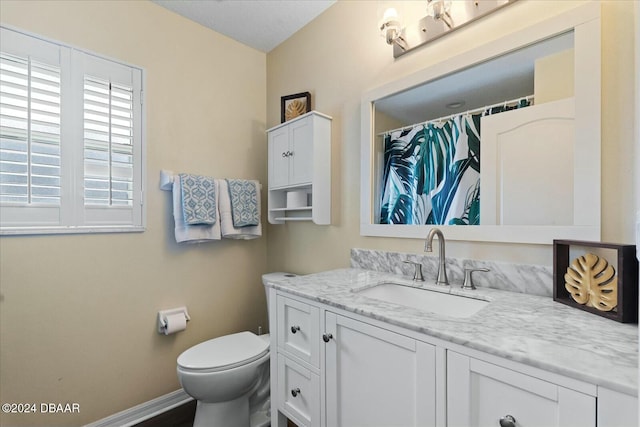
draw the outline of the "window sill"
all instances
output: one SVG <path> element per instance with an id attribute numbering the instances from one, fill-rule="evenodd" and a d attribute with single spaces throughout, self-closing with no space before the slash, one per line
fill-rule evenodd
<path id="1" fill-rule="evenodd" d="M 42 235 L 65 234 L 85 234 L 108 233 L 137 233 L 144 232 L 146 228 L 143 226 L 106 226 L 102 227 L 96 226 L 91 226 L 89 227 L 14 227 L 0 228 L 0 236 Z"/>

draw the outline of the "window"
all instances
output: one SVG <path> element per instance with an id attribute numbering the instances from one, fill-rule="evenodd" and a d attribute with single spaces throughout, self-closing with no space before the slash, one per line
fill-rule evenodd
<path id="1" fill-rule="evenodd" d="M 78 50 L 1 27 L 0 48 L 0 233 L 16 234 L 131 231 L 142 231 L 144 223 L 143 186 L 143 151 L 142 70 Z"/>

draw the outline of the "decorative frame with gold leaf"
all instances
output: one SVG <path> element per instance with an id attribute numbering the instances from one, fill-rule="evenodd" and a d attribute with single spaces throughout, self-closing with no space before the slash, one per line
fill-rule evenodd
<path id="1" fill-rule="evenodd" d="M 311 94 L 308 92 L 298 93 L 281 97 L 281 124 L 296 117 L 311 111 Z"/>
<path id="2" fill-rule="evenodd" d="M 554 275 L 553 297 L 555 301 L 601 316 L 623 323 L 638 323 L 638 261 L 636 257 L 636 246 L 597 242 L 565 240 L 554 240 L 553 248 L 554 256 L 553 277 Z M 612 284 L 617 280 L 617 289 L 610 291 L 611 299 L 616 298 L 614 310 L 605 311 L 590 304 L 581 304 L 575 301 L 567 287 L 572 288 L 574 284 L 566 282 L 574 282 L 568 270 L 572 262 L 574 263 L 572 269 L 576 270 L 576 265 L 581 264 L 585 268 L 589 266 L 602 270 L 603 274 L 610 275 L 610 270 L 615 270 L 615 277 L 610 280 L 602 281 L 602 287 L 611 289 Z M 605 260 L 600 257 L 590 258 L 588 248 L 597 248 L 612 249 L 616 251 L 616 260 Z M 573 246 L 584 248 L 585 254 L 580 261 L 570 259 L 569 249 Z M 577 298 L 585 303 L 587 298 Z"/>

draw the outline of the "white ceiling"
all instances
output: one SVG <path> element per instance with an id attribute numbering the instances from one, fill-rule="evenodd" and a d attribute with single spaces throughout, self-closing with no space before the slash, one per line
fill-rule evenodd
<path id="1" fill-rule="evenodd" d="M 151 0 L 157 4 L 224 35 L 244 44 L 266 53 L 270 51 L 288 38 L 315 18 L 333 4 L 337 0 Z"/>

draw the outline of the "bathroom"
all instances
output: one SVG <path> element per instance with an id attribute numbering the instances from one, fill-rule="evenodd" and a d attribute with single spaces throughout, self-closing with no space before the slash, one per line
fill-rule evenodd
<path id="1" fill-rule="evenodd" d="M 203 27 L 149 1 L 1 1 L 0 20 L 2 24 L 139 66 L 145 69 L 146 137 L 146 223 L 145 232 L 11 236 L 0 236 L 0 402 L 79 404 L 76 413 L 0 414 L 1 426 L 64 426 L 89 424 L 178 390 L 176 359 L 184 350 L 207 339 L 245 330 L 269 329 L 262 274 L 280 270 L 304 274 L 349 267 L 352 247 L 423 255 L 424 239 L 360 236 L 361 104 L 363 93 L 517 30 L 523 25 L 556 16 L 583 3 L 572 1 L 542 2 L 521 0 L 495 14 L 396 60 L 378 32 L 378 1 L 339 1 L 290 38 L 268 53 L 260 52 Z M 310 90 L 314 109 L 332 116 L 331 226 L 300 222 L 267 226 L 263 207 L 263 234 L 260 239 L 181 245 L 174 241 L 170 193 L 158 189 L 160 169 L 226 177 L 256 179 L 263 183 L 262 205 L 266 207 L 267 159 L 266 130 L 280 123 L 280 96 Z M 601 240 L 607 242 L 635 244 L 636 212 L 640 210 L 640 174 L 637 100 L 638 58 L 638 8 L 633 1 L 603 1 L 602 6 L 602 75 Z M 552 266 L 552 245 L 447 240 L 447 256 L 455 258 Z M 191 319 L 185 331 L 165 337 L 156 333 L 157 310 L 186 305 Z"/>

